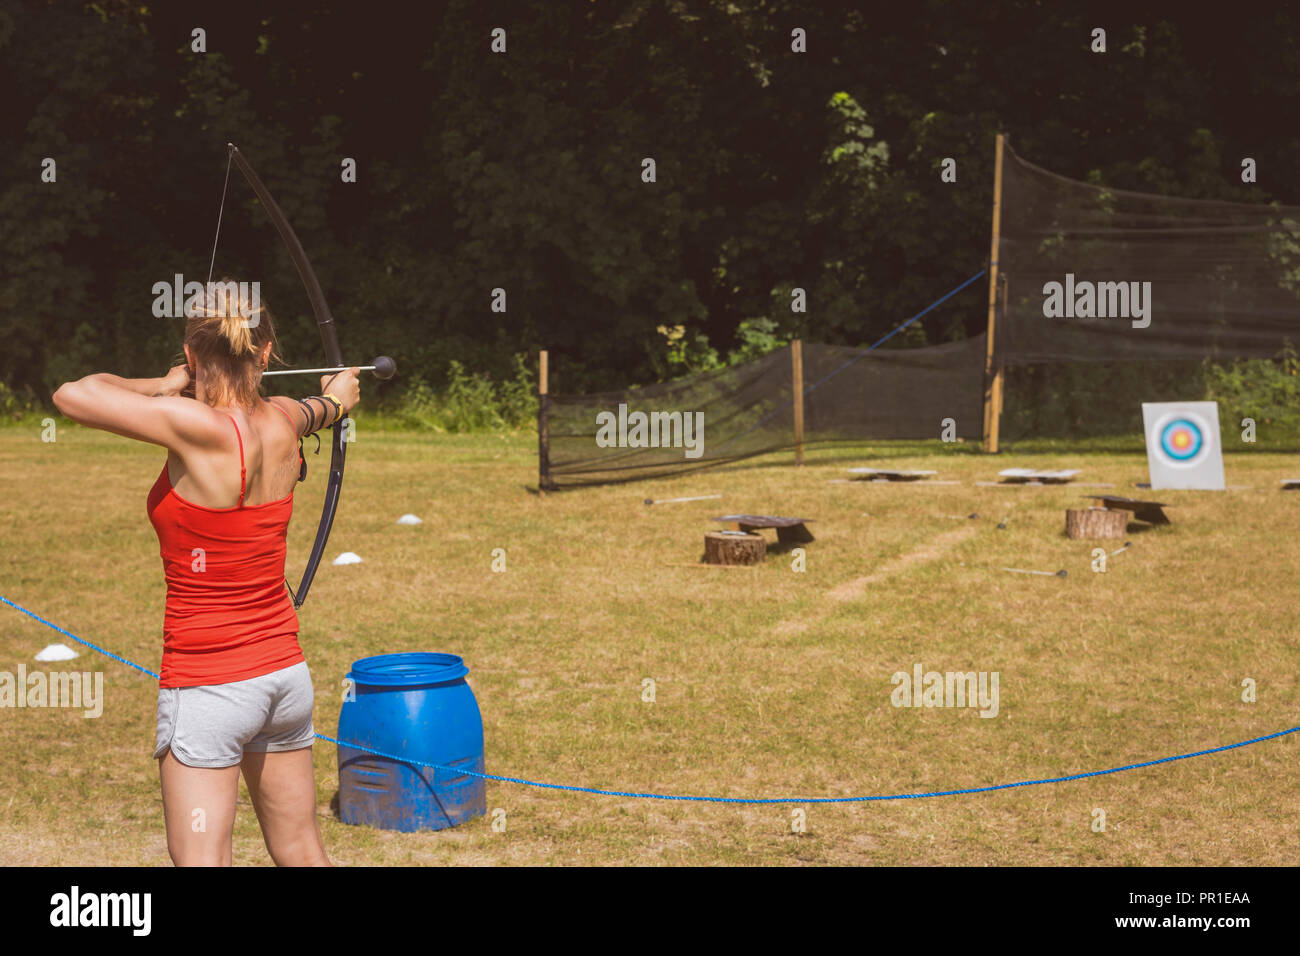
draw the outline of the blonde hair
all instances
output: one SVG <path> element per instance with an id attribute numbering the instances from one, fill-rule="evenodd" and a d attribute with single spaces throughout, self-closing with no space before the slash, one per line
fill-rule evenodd
<path id="1" fill-rule="evenodd" d="M 205 372 L 205 396 L 208 404 L 252 407 L 258 400 L 262 368 L 259 354 L 268 342 L 272 344 L 271 359 L 280 360 L 271 312 L 258 296 L 249 296 L 244 284 L 230 277 L 224 277 L 217 282 L 209 284 L 204 304 L 191 310 L 186 323 L 185 341 L 196 365 L 202 364 Z M 191 373 L 197 377 L 197 368 Z"/>

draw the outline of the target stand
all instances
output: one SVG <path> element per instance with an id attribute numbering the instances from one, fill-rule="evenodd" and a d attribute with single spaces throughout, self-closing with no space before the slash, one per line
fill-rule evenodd
<path id="1" fill-rule="evenodd" d="M 760 515 L 736 514 L 717 516 L 711 520 L 733 524 L 738 531 L 751 533 L 763 528 L 776 528 L 778 544 L 787 547 L 811 542 L 815 539 L 805 524 L 813 519 Z"/>
<path id="2" fill-rule="evenodd" d="M 919 482 L 938 473 L 933 470 L 892 470 L 867 467 L 855 467 L 847 469 L 850 473 L 859 476 L 858 480 L 901 482 Z"/>
<path id="3" fill-rule="evenodd" d="M 1168 489 L 1225 490 L 1225 483 L 1217 402 L 1176 402 L 1172 403 L 1142 403 L 1151 489 L 1155 490 Z"/>
<path id="4" fill-rule="evenodd" d="M 1064 484 L 1073 481 L 1074 477 L 1081 473 L 1081 469 L 1040 470 L 1027 468 L 1010 468 L 999 471 L 999 475 L 1006 484 Z"/>
<path id="5" fill-rule="evenodd" d="M 1082 497 L 1093 499 L 1101 502 L 1103 509 L 1111 511 L 1129 511 L 1133 513 L 1134 519 L 1156 525 L 1165 525 L 1172 524 L 1163 510 L 1167 505 L 1161 502 L 1145 501 L 1110 495 L 1087 495 Z"/>

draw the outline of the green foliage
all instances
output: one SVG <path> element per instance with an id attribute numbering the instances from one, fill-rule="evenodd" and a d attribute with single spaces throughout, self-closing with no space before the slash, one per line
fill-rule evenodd
<path id="1" fill-rule="evenodd" d="M 34 394 L 28 389 L 16 391 L 0 380 L 0 424 L 8 424 L 17 423 L 28 424 L 44 416 L 44 413 Z"/>
<path id="2" fill-rule="evenodd" d="M 666 378 L 674 378 L 720 368 L 724 365 L 716 350 L 710 346 L 707 336 L 701 333 L 687 330 L 685 326 L 680 324 L 671 327 L 664 325 L 657 326 L 657 332 L 663 337 L 665 349 L 656 362 Z"/>
<path id="3" fill-rule="evenodd" d="M 738 345 L 728 353 L 727 364 L 733 366 L 752 361 L 789 344 L 790 338 L 778 332 L 778 323 L 771 318 L 760 317 L 744 319 L 740 322 L 736 336 Z"/>
<path id="4" fill-rule="evenodd" d="M 153 283 L 207 272 L 227 138 L 233 135 L 290 219 L 326 288 L 348 360 L 392 353 L 407 382 L 428 384 L 407 397 L 410 408 L 460 409 L 459 428 L 527 418 L 512 357 L 550 347 L 561 391 L 572 393 L 660 380 L 743 362 L 784 344 L 786 334 L 846 346 L 872 342 L 977 270 L 988 256 L 994 134 L 1003 130 L 1024 158 L 1070 177 L 1188 197 L 1300 204 L 1300 180 L 1279 174 L 1240 184 L 1237 158 L 1258 153 L 1258 129 L 1242 115 L 1288 116 L 1300 79 L 1295 13 L 1269 10 L 1228 22 L 1211 7 L 1112 27 L 1106 58 L 1088 52 L 1089 13 L 1028 0 L 1004 0 L 996 9 L 919 0 L 887 30 L 847 4 L 808 5 L 799 22 L 825 47 L 809 57 L 789 55 L 789 4 L 507 4 L 511 50 L 485 75 L 483 53 L 463 38 L 486 35 L 502 18 L 496 5 L 460 0 L 411 6 L 383 42 L 362 41 L 344 4 L 315 4 L 309 39 L 293 19 L 249 17 L 246 4 L 222 5 L 205 25 L 215 45 L 205 56 L 173 56 L 194 28 L 185 4 L 56 4 L 0 0 L 0 82 L 12 122 L 0 129 L 0 149 L 16 170 L 0 187 L 0 238 L 0 381 L 39 393 L 93 370 L 159 375 L 179 347 L 178 323 L 148 315 Z M 298 278 L 244 181 L 231 177 L 216 265 L 261 280 L 293 364 L 319 364 L 317 337 Z M 890 347 L 950 341 L 984 327 L 983 286 L 977 282 L 890 343 Z M 393 104 L 397 90 L 437 89 L 436 98 L 401 121 L 357 104 Z M 1300 132 L 1281 123 L 1267 148 L 1273 170 L 1294 167 Z M 1300 232 L 1268 251 L 1300 287 Z M 337 158 L 365 143 L 361 176 L 341 187 Z M 1224 47 L 1251 51 L 1250 70 L 1223 69 Z M 791 316 L 787 291 L 806 289 L 809 311 Z M 459 385 L 447 379 L 449 354 L 462 362 Z M 40 180 L 45 159 L 57 160 L 57 182 Z M 940 163 L 952 158 L 958 181 L 940 181 Z M 491 311 L 494 289 L 508 290 L 508 308 Z M 656 180 L 642 181 L 643 159 L 655 159 Z M 323 90 L 339 111 L 321 115 Z M 1072 420 L 1100 417 L 1071 407 Z"/>
<path id="5" fill-rule="evenodd" d="M 846 167 L 851 171 L 843 174 L 859 180 L 864 188 L 871 190 L 878 188 L 889 159 L 889 146 L 883 141 L 875 141 L 875 128 L 869 123 L 866 110 L 848 92 L 836 92 L 830 99 L 828 106 L 838 128 L 836 138 L 842 140 L 828 147 L 825 161 L 833 166 Z"/>
<path id="6" fill-rule="evenodd" d="M 663 337 L 665 348 L 656 363 L 661 379 L 678 379 L 694 374 L 737 365 L 752 361 L 789 344 L 790 337 L 780 332 L 777 321 L 767 317 L 741 319 L 735 334 L 736 345 L 723 356 L 709 344 L 709 339 L 703 333 L 688 331 L 684 325 L 668 326 L 660 325 L 656 331 Z"/>
<path id="7" fill-rule="evenodd" d="M 1220 402 L 1221 420 L 1225 429 L 1235 428 L 1245 417 L 1253 418 L 1261 431 L 1268 425 L 1273 433 L 1292 434 L 1300 433 L 1300 357 L 1289 343 L 1276 360 L 1261 359 L 1239 360 L 1229 364 L 1205 363 L 1206 398 Z"/>
<path id="8" fill-rule="evenodd" d="M 402 424 L 441 432 L 461 433 L 495 431 L 511 431 L 529 427 L 536 421 L 537 410 L 536 381 L 525 355 L 515 355 L 515 372 L 512 377 L 495 382 L 485 373 L 471 373 L 456 359 L 449 361 L 446 386 L 439 391 L 430 386 L 418 373 L 413 376 L 404 394 L 387 416 Z"/>

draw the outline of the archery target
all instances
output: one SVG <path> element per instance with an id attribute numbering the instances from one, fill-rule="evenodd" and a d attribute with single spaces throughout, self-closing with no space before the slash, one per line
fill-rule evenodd
<path id="1" fill-rule="evenodd" d="M 1190 489 L 1223 490 L 1225 486 L 1217 402 L 1179 402 L 1175 403 L 1143 403 L 1143 415 L 1151 489 Z"/>

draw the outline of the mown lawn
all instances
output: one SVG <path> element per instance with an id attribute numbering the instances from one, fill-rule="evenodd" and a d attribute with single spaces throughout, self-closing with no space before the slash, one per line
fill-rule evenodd
<path id="1" fill-rule="evenodd" d="M 1066 775 L 1230 744 L 1297 725 L 1300 646 L 1295 625 L 1300 576 L 1299 495 L 1279 492 L 1277 479 L 1300 473 L 1294 456 L 1264 453 L 1228 455 L 1229 492 L 1162 492 L 1174 525 L 1130 534 L 1133 545 L 1101 574 L 1090 571 L 1092 543 L 1065 539 L 1063 511 L 1092 489 L 975 487 L 1011 464 L 1084 468 L 1083 481 L 1114 482 L 1116 493 L 1140 496 L 1147 466 L 1141 453 L 1050 452 L 988 458 L 956 449 L 903 444 L 816 457 L 801 470 L 785 455 L 682 479 L 537 496 L 535 437 L 434 435 L 363 430 L 350 452 L 343 499 L 327 556 L 354 550 L 364 564 L 322 568 L 301 616 L 301 637 L 317 687 L 316 729 L 335 733 L 344 674 L 354 659 L 381 652 L 431 649 L 464 655 L 484 718 L 489 772 L 601 788 L 726 796 L 851 796 L 944 790 Z M 613 798 L 489 783 L 487 807 L 506 810 L 505 833 L 481 818 L 453 831 L 408 835 L 343 825 L 329 808 L 338 786 L 334 747 L 315 747 L 320 812 L 327 849 L 337 864 L 1294 864 L 1297 841 L 1297 736 L 1292 735 L 1241 749 L 1109 776 L 983 794 L 854 804 L 728 805 Z M 0 594 L 119 654 L 156 670 L 161 650 L 163 576 L 144 501 L 163 459 L 158 450 L 63 423 L 53 444 L 28 427 L 0 431 Z M 60 709 L 0 710 L 0 864 L 168 864 L 153 746 L 156 688 L 149 678 L 83 648 L 75 667 L 104 671 L 107 703 L 98 720 Z M 755 570 L 693 568 L 713 513 L 791 513 L 816 519 L 804 573 L 779 553 Z M 971 709 L 896 709 L 891 674 L 924 670 L 999 672 L 1000 712 L 987 720 Z M 63 637 L 0 605 L 0 670 L 66 667 L 33 662 L 38 649 Z M 887 459 L 894 468 L 935 468 L 959 485 L 902 486 L 835 482 L 848 466 Z M 316 528 L 325 453 L 301 493 L 290 541 L 290 576 L 296 580 Z M 270 864 L 245 794 L 235 830 L 236 864 Z M 709 493 L 721 500 L 646 507 L 643 498 Z M 1003 573 L 1000 566 L 1069 571 L 1067 579 Z M 505 548 L 507 571 L 492 573 L 492 549 Z M 1243 680 L 1256 682 L 1257 702 L 1242 702 Z M 795 809 L 806 811 L 806 833 L 792 832 Z M 418 528 L 394 523 L 406 511 L 424 519 Z M 655 681 L 655 702 L 641 700 L 644 679 Z M 1106 832 L 1093 832 L 1094 810 L 1105 810 Z"/>

